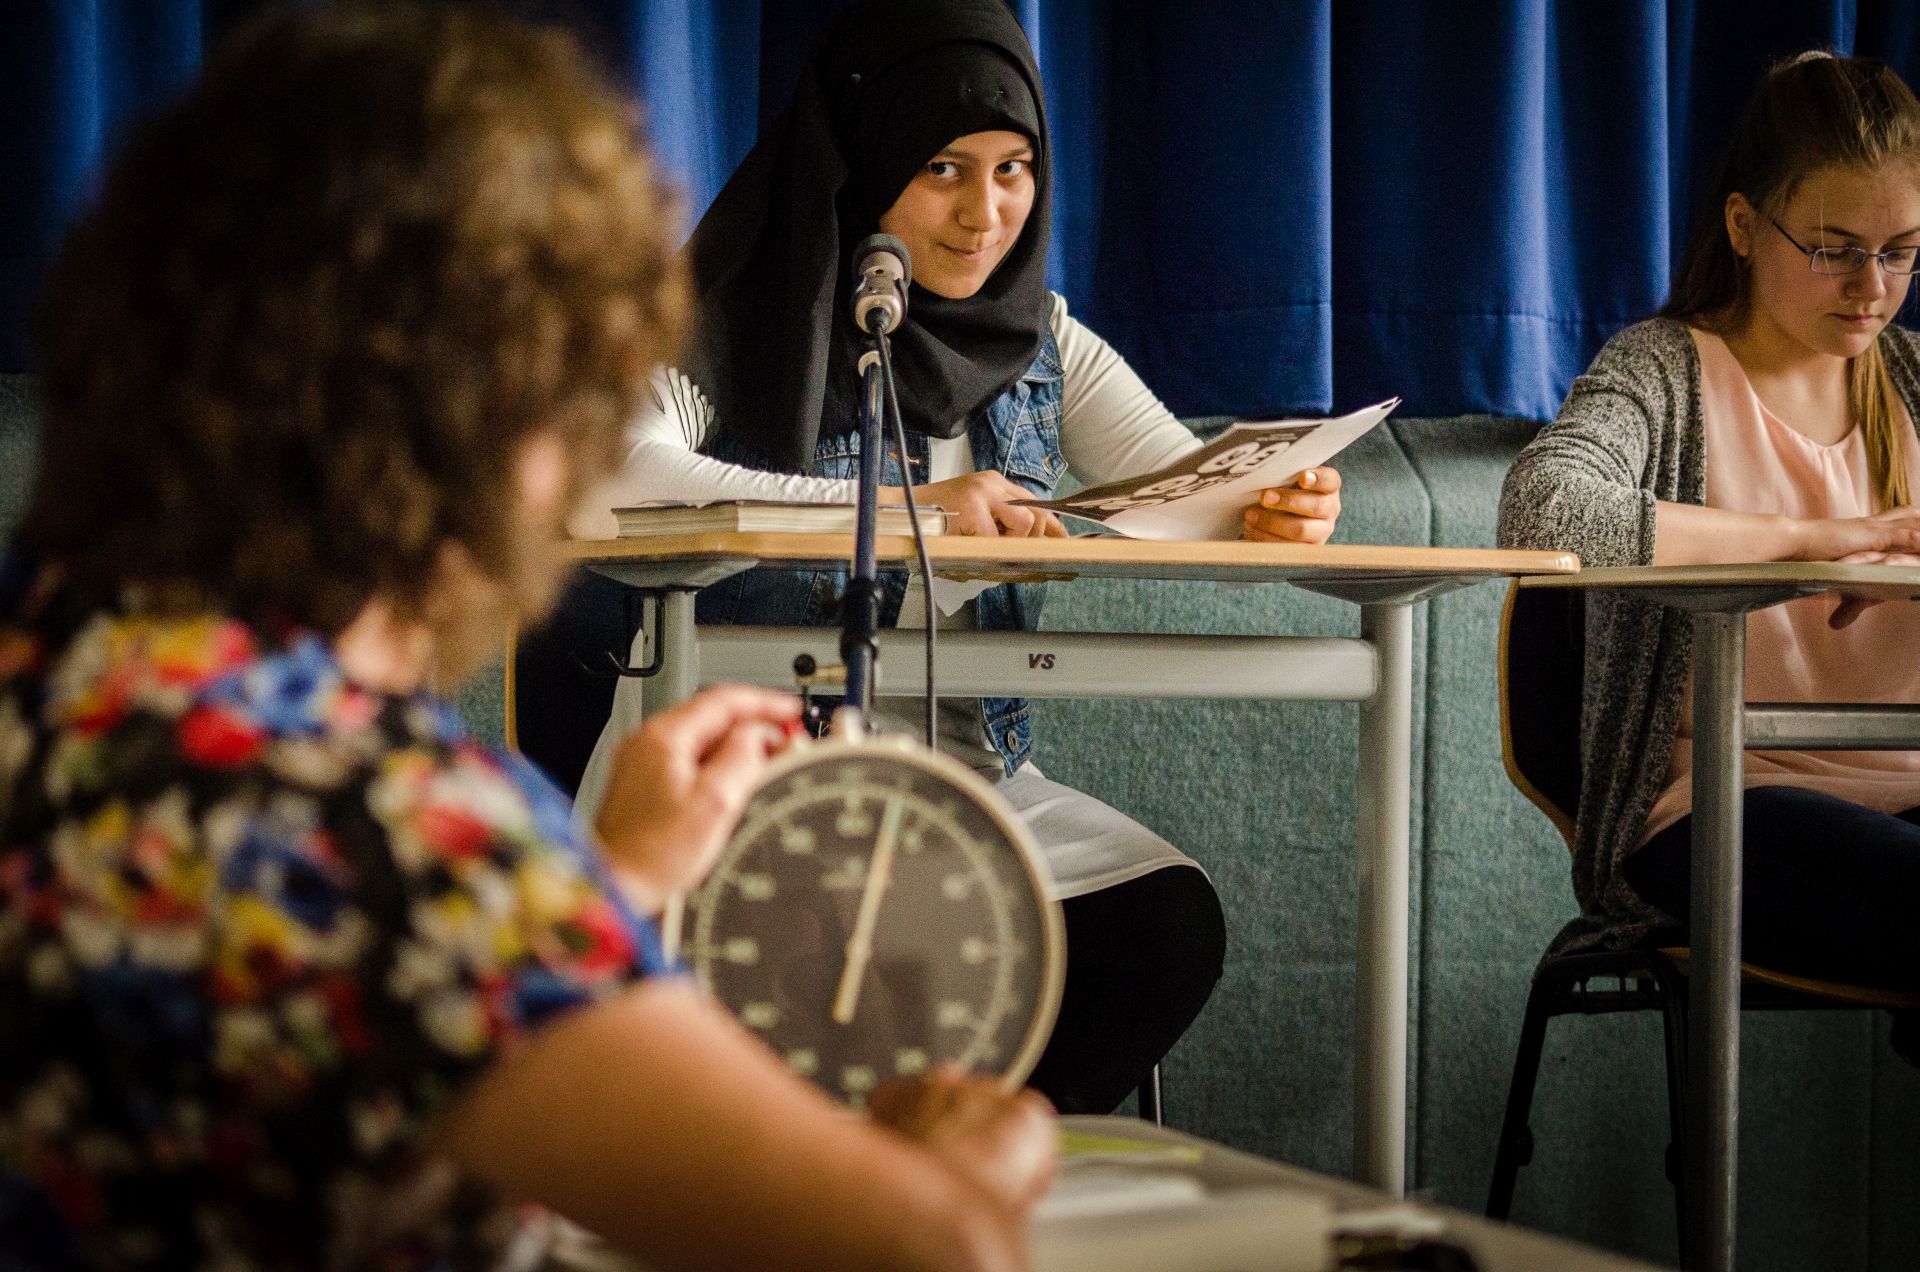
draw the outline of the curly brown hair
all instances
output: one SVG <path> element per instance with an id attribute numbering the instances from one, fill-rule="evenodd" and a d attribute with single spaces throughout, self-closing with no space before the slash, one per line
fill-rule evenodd
<path id="1" fill-rule="evenodd" d="M 188 96 L 142 129 L 107 176 L 100 198 L 71 233 L 52 272 L 41 327 L 48 424 L 22 543 L 31 555 L 95 582 L 181 587 L 240 616 L 295 622 L 336 634 L 375 598 L 421 613 L 447 547 L 456 545 L 527 610 L 551 587 L 528 563 L 514 465 L 529 437 L 550 429 L 566 443 L 576 492 L 614 463 L 617 438 L 651 367 L 673 354 L 688 305 L 672 252 L 677 217 L 643 146 L 636 108 L 601 77 L 565 34 L 470 10 L 383 6 L 279 12 L 240 33 L 213 58 Z"/>

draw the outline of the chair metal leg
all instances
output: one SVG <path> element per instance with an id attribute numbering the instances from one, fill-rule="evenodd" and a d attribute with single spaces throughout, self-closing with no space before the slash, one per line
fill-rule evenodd
<path id="1" fill-rule="evenodd" d="M 1685 1171 L 1688 1013 L 1686 986 L 1677 978 L 1662 976 L 1660 980 L 1663 991 L 1662 1014 L 1670 1127 L 1670 1141 L 1665 1158 L 1666 1174 L 1673 1188 L 1677 1234 L 1683 1251 L 1687 1240 Z"/>
<path id="2" fill-rule="evenodd" d="M 1543 1050 L 1546 1028 L 1551 1016 L 1548 1005 L 1563 987 L 1547 984 L 1547 977 L 1536 977 L 1530 990 L 1510 1084 L 1508 1100 L 1499 1139 L 1486 1210 L 1488 1217 L 1504 1220 L 1509 1216 L 1519 1169 L 1530 1162 L 1534 1151 L 1529 1121 Z"/>
<path id="3" fill-rule="evenodd" d="M 1163 1125 L 1163 1111 L 1160 1067 L 1156 1064 L 1151 1070 L 1137 1091 L 1138 1116 L 1157 1125 Z"/>

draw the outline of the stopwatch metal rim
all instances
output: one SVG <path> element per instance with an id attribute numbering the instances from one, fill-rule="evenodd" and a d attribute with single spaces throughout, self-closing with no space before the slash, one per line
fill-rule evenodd
<path id="1" fill-rule="evenodd" d="M 904 736 L 868 735 L 856 738 L 834 737 L 799 741 L 773 760 L 747 802 L 796 771 L 857 756 L 863 752 L 913 765 L 957 787 L 981 809 L 1015 847 L 1034 895 L 1041 900 L 1042 952 L 1041 998 L 1020 1049 L 998 1077 L 1003 1088 L 1018 1090 L 1037 1063 L 1056 1022 L 1064 987 L 1066 946 L 1061 906 L 1052 896 L 1053 879 L 1035 839 L 1011 807 L 983 777 L 955 759 Z M 712 903 L 717 894 L 714 883 L 732 859 L 747 846 L 737 840 L 738 825 L 705 879 L 689 896 L 690 919 Z"/>

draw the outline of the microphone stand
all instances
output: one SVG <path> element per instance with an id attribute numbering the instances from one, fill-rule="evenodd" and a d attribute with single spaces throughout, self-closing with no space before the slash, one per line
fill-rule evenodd
<path id="1" fill-rule="evenodd" d="M 885 449 L 883 425 L 891 367 L 883 314 L 877 310 L 870 313 L 868 331 L 875 345 L 857 363 L 860 376 L 860 457 L 854 558 L 844 598 L 840 651 L 846 671 L 846 702 L 860 711 L 862 720 L 870 719 L 878 656 L 877 621 L 878 606 L 876 550 L 878 496 L 881 484 L 881 462 Z"/>

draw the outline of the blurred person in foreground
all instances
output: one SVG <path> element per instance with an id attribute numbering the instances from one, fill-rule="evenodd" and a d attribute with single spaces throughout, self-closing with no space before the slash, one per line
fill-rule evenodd
<path id="1" fill-rule="evenodd" d="M 403 1268 L 540 1266 L 569 1218 L 656 1267 L 1018 1267 L 1025 1214 L 1053 1170 L 1053 1134 L 1043 1101 L 947 1073 L 883 1094 L 872 1121 L 849 1116 L 795 1077 L 667 965 L 650 914 L 706 871 L 798 706 L 782 695 L 724 687 L 651 721 L 625 744 L 591 843 L 561 795 L 523 761 L 476 744 L 438 693 L 497 648 L 506 623 L 536 620 L 557 590 L 560 530 L 580 491 L 607 473 L 651 368 L 674 355 L 687 303 L 671 251 L 673 213 L 644 151 L 634 113 L 563 36 L 468 12 L 386 8 L 287 11 L 252 26 L 218 54 L 189 94 L 135 137 L 62 252 L 42 317 L 47 426 L 30 510 L 0 578 L 0 1266 Z"/>

